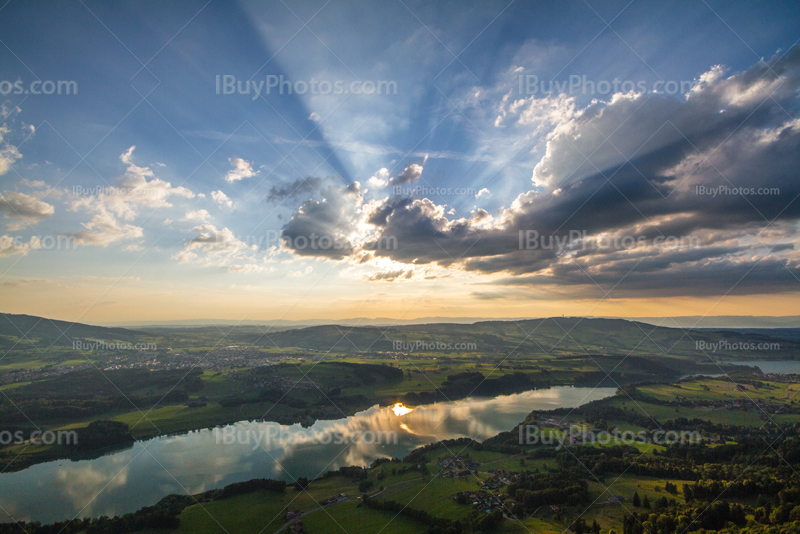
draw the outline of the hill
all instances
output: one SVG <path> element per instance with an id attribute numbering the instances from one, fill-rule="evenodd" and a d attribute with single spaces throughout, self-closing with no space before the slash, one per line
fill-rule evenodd
<path id="1" fill-rule="evenodd" d="M 485 321 L 472 324 L 446 324 L 408 325 L 388 327 L 329 325 L 274 332 L 267 335 L 234 330 L 228 336 L 246 342 L 283 348 L 296 347 L 320 351 L 347 352 L 392 351 L 408 353 L 413 352 L 532 353 L 558 356 L 598 354 L 625 356 L 631 354 L 663 356 L 690 356 L 694 359 L 754 359 L 790 359 L 800 355 L 800 343 L 791 339 L 781 340 L 776 349 L 775 338 L 759 333 L 744 333 L 729 331 L 704 331 L 662 327 L 620 319 L 594 319 L 565 317 L 516 321 Z"/>
<path id="2" fill-rule="evenodd" d="M 43 350 L 51 346 L 72 346 L 74 340 L 97 340 L 127 342 L 134 342 L 143 337 L 141 333 L 122 328 L 109 328 L 28 315 L 4 314 L 0 315 L 0 347 L 5 347 L 7 350 L 16 345 L 33 345 Z"/>

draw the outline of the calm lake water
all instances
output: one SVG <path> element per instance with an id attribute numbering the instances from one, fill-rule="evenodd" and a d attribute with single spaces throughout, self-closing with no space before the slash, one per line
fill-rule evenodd
<path id="1" fill-rule="evenodd" d="M 761 360 L 759 361 L 748 361 L 726 362 L 730 364 L 737 365 L 754 366 L 759 368 L 764 373 L 768 374 L 772 373 L 777 374 L 800 374 L 800 360 L 769 361 Z"/>
<path id="2" fill-rule="evenodd" d="M 241 422 L 221 428 L 137 442 L 131 448 L 94 459 L 78 461 L 61 460 L 36 465 L 19 472 L 0 474 L 0 522 L 18 520 L 50 522 L 72 518 L 121 515 L 155 503 L 165 495 L 195 493 L 254 478 L 284 479 L 291 482 L 300 477 L 314 478 L 325 472 L 351 465 L 366 466 L 381 457 L 403 457 L 419 446 L 445 439 L 468 437 L 481 441 L 514 427 L 532 411 L 576 406 L 613 395 L 616 388 L 589 388 L 556 387 L 488 399 L 475 398 L 413 407 L 374 407 L 341 420 L 319 421 L 305 430 L 299 425 Z"/>

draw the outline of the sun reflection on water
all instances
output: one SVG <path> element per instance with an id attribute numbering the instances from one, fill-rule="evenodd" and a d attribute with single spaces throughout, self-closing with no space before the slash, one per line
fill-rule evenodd
<path id="1" fill-rule="evenodd" d="M 413 411 L 413 409 L 406 406 L 402 403 L 397 403 L 393 405 L 392 410 L 395 415 L 399 417 L 407 414 Z"/>

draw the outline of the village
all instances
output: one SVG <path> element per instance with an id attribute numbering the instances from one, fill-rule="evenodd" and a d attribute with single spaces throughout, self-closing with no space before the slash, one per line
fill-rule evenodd
<path id="1" fill-rule="evenodd" d="M 453 455 L 449 456 L 441 457 L 438 462 L 439 470 L 439 476 L 445 478 L 456 478 L 474 475 L 480 464 L 472 460 L 469 455 Z"/>

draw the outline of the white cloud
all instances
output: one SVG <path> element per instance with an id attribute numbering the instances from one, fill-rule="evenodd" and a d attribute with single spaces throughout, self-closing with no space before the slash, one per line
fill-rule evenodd
<path id="1" fill-rule="evenodd" d="M 99 194 L 76 198 L 72 201 L 71 210 L 76 211 L 82 209 L 95 214 L 91 221 L 83 224 L 86 230 L 71 234 L 77 238 L 79 244 L 106 246 L 116 241 L 142 237 L 143 233 L 142 228 L 129 224 L 120 224 L 116 219 L 133 220 L 142 207 L 154 209 L 172 207 L 168 199 L 174 196 L 185 198 L 195 198 L 195 193 L 181 186 L 173 187 L 170 183 L 155 177 L 153 171 L 148 167 L 140 167 L 133 162 L 133 153 L 136 146 L 132 146 L 120 156 L 120 161 L 127 166 L 124 176 L 120 179 L 119 186 L 105 187 Z"/>
<path id="2" fill-rule="evenodd" d="M 212 217 L 207 210 L 203 209 L 199 209 L 197 210 L 193 210 L 187 211 L 183 219 L 181 220 L 188 221 L 194 221 L 205 222 Z"/>
<path id="3" fill-rule="evenodd" d="M 7 235 L 0 236 L 0 257 L 5 257 L 17 254 L 26 255 L 30 250 L 39 248 L 42 246 L 39 238 L 35 236 L 31 237 L 27 243 L 21 240 L 21 238 Z"/>
<path id="4" fill-rule="evenodd" d="M 16 146 L 12 145 L 6 141 L 4 141 L 4 137 L 8 135 L 10 131 L 7 124 L 0 126 L 0 175 L 7 173 L 13 163 L 22 157 Z"/>
<path id="5" fill-rule="evenodd" d="M 33 189 L 44 189 L 46 186 L 46 182 L 39 180 L 31 180 L 23 179 L 19 182 L 21 185 L 25 185 Z"/>
<path id="6" fill-rule="evenodd" d="M 475 195 L 475 199 L 484 198 L 482 197 L 489 198 L 493 195 L 492 194 L 488 188 L 483 188 Z"/>
<path id="7" fill-rule="evenodd" d="M 181 263 L 191 262 L 202 258 L 200 262 L 207 265 L 223 265 L 230 261 L 244 257 L 247 253 L 257 250 L 257 245 L 250 246 L 235 237 L 234 233 L 229 228 L 218 229 L 213 225 L 208 223 L 192 228 L 198 235 L 186 243 L 182 251 L 174 255 L 172 259 L 176 259 Z"/>
<path id="8" fill-rule="evenodd" d="M 369 178 L 367 182 L 369 186 L 376 188 L 382 188 L 389 184 L 389 172 L 387 168 L 381 168 L 375 175 Z"/>
<path id="9" fill-rule="evenodd" d="M 194 198 L 195 194 L 188 189 L 181 186 L 173 187 L 170 183 L 155 177 L 153 171 L 148 167 L 140 167 L 133 163 L 132 158 L 135 146 L 131 146 L 119 159 L 128 166 L 119 186 L 105 187 L 99 194 L 76 199 L 73 203 L 73 209 L 82 208 L 97 212 L 106 211 L 130 221 L 136 216 L 139 207 L 158 208 L 173 206 L 168 201 L 168 197 L 175 196 L 186 198 Z"/>
<path id="10" fill-rule="evenodd" d="M 19 230 L 25 227 L 50 218 L 55 211 L 53 206 L 40 200 L 35 195 L 31 195 L 15 192 L 8 192 L 4 194 L 0 194 L 0 212 L 8 219 L 16 219 L 7 226 L 9 231 Z"/>
<path id="11" fill-rule="evenodd" d="M 253 170 L 253 164 L 241 158 L 229 158 L 229 162 L 233 168 L 225 175 L 225 180 L 231 183 L 255 176 L 258 172 Z"/>
<path id="12" fill-rule="evenodd" d="M 212 198 L 219 206 L 231 209 L 233 208 L 233 201 L 223 192 L 218 190 L 211 193 Z"/>
<path id="13" fill-rule="evenodd" d="M 307 266 L 304 270 L 290 271 L 286 274 L 286 277 L 292 278 L 297 277 L 302 277 L 309 274 L 313 271 L 313 267 L 311 266 Z"/>
<path id="14" fill-rule="evenodd" d="M 423 171 L 423 166 L 415 163 L 408 166 L 396 177 L 391 179 L 391 183 L 397 185 L 409 184 L 420 178 Z"/>
<path id="15" fill-rule="evenodd" d="M 274 271 L 274 268 L 250 263 L 251 264 L 232 265 L 227 267 L 227 271 L 231 273 L 242 273 L 246 274 L 253 273 L 270 272 Z"/>
<path id="16" fill-rule="evenodd" d="M 114 216 L 108 212 L 104 211 L 95 215 L 90 222 L 81 224 L 87 229 L 85 230 L 70 234 L 76 238 L 76 243 L 80 245 L 95 245 L 104 247 L 119 240 L 125 240 L 139 238 L 143 237 L 143 228 L 128 224 L 120 224 Z"/>

